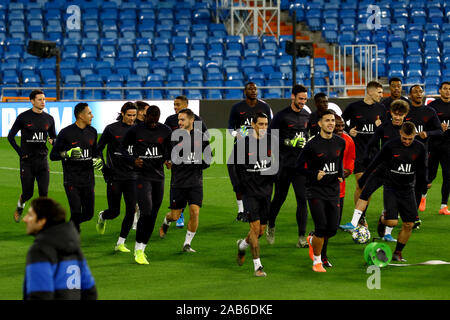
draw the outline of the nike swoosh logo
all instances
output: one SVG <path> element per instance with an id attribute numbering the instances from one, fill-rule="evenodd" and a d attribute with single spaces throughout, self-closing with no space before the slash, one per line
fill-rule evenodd
<path id="1" fill-rule="evenodd" d="M 324 154 L 325 153 L 321 153 L 317 154 L 318 157 L 322 157 Z"/>
<path id="2" fill-rule="evenodd" d="M 247 112 L 240 112 L 240 115 L 243 115 Z"/>
<path id="3" fill-rule="evenodd" d="M 395 154 L 392 156 L 396 157 L 400 157 L 400 154 Z"/>
<path id="4" fill-rule="evenodd" d="M 74 145 L 78 143 L 78 141 L 74 142 L 70 143 L 73 145 Z"/>

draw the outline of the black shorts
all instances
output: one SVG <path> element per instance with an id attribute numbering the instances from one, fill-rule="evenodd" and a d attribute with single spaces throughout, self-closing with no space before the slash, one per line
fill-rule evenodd
<path id="1" fill-rule="evenodd" d="M 360 195 L 360 199 L 367 201 L 368 201 L 371 195 L 378 189 L 383 186 L 383 181 L 384 181 L 382 173 L 375 171 L 369 177 L 366 182 Z"/>
<path id="2" fill-rule="evenodd" d="M 192 205 L 197 205 L 202 208 L 203 192 L 203 187 L 199 187 L 183 188 L 172 187 L 170 191 L 170 209 L 176 209 L 174 210 L 184 209 L 187 204 Z"/>
<path id="3" fill-rule="evenodd" d="M 384 217 L 385 220 L 398 220 L 399 213 L 403 222 L 414 222 L 418 214 L 417 207 L 414 190 L 413 189 L 400 191 L 392 188 L 385 187 L 383 195 L 384 197 L 384 207 L 386 211 Z"/>
<path id="4" fill-rule="evenodd" d="M 354 165 L 354 169 L 353 173 L 355 174 L 362 173 L 366 170 L 366 167 L 363 162 L 363 159 L 356 159 Z"/>
<path id="5" fill-rule="evenodd" d="M 268 221 L 270 208 L 270 197 L 258 197 L 250 196 L 243 194 L 242 198 L 244 209 L 249 215 L 249 222 L 253 222 L 259 220 L 261 225 L 266 225 Z"/>
<path id="6" fill-rule="evenodd" d="M 338 228 L 340 212 L 340 198 L 332 199 L 328 200 L 315 198 L 316 199 L 308 199 L 309 208 L 310 210 L 311 216 L 314 222 L 315 228 L 314 234 L 318 237 L 326 237 L 330 238 L 336 234 Z"/>

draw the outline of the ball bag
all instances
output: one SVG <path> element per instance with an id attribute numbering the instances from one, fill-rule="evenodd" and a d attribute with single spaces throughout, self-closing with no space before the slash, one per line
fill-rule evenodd
<path id="1" fill-rule="evenodd" d="M 366 246 L 364 253 L 364 258 L 368 265 L 375 265 L 379 267 L 385 267 L 391 262 L 392 258 L 392 252 L 390 248 L 387 244 L 383 243 L 373 242 Z"/>

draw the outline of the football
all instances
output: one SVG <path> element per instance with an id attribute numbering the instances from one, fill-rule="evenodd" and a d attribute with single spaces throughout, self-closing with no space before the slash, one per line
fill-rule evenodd
<path id="1" fill-rule="evenodd" d="M 367 243 L 370 239 L 370 232 L 367 227 L 361 226 L 357 226 L 352 233 L 352 237 L 355 242 L 356 243 L 363 244 Z"/>

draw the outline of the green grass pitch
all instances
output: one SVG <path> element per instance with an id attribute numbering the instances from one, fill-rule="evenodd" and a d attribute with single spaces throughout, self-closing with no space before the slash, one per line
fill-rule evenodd
<path id="1" fill-rule="evenodd" d="M 380 274 L 380 289 L 369 289 L 367 284 L 370 276 L 362 256 L 365 246 L 353 243 L 350 234 L 340 231 L 329 241 L 328 254 L 333 267 L 325 273 L 317 274 L 312 271 L 307 249 L 296 249 L 297 231 L 295 219 L 296 204 L 292 188 L 277 220 L 275 245 L 268 245 L 264 235 L 260 240 L 261 260 L 268 275 L 265 279 L 253 277 L 253 266 L 250 250 L 247 250 L 247 260 L 241 268 L 236 263 L 236 240 L 245 237 L 248 231 L 248 224 L 234 221 L 237 211 L 236 203 L 225 165 L 214 165 L 205 171 L 204 188 L 204 203 L 200 213 L 199 229 L 191 245 L 198 253 L 188 254 L 181 252 L 186 229 L 177 229 L 173 224 L 164 240 L 159 239 L 158 231 L 168 207 L 170 172 L 166 175 L 165 194 L 152 237 L 146 250 L 150 265 L 139 265 L 134 262 L 132 253 L 114 253 L 114 247 L 118 237 L 123 216 L 123 201 L 121 217 L 107 222 L 105 235 L 101 236 L 95 232 L 96 217 L 82 225 L 81 241 L 83 250 L 95 279 L 100 300 L 273 300 L 334 299 L 408 299 L 450 299 L 450 291 L 448 284 L 450 265 L 398 267 L 382 268 Z M 25 234 L 24 222 L 18 224 L 13 221 L 13 213 L 21 191 L 18 167 L 18 157 L 5 138 L 0 138 L 0 300 L 21 300 L 26 253 L 34 238 Z M 428 195 L 427 209 L 421 216 L 423 224 L 420 230 L 415 230 L 404 250 L 404 256 L 411 264 L 433 259 L 450 261 L 450 217 L 439 215 L 441 177 L 440 172 Z M 65 208 L 69 209 L 63 187 L 61 162 L 50 162 L 51 170 L 49 196 L 62 203 Z M 372 235 L 376 234 L 376 224 L 383 205 L 379 189 L 373 196 L 368 212 L 368 221 Z M 106 207 L 106 188 L 103 178 L 97 172 L 95 214 Z M 347 195 L 344 208 L 343 222 L 348 222 L 353 211 L 354 176 L 347 179 Z M 131 231 L 126 243 L 130 249 L 134 249 L 135 231 Z M 312 220 L 309 215 L 307 231 L 313 230 Z M 398 226 L 392 233 L 395 238 L 399 230 Z M 394 250 L 395 244 L 388 244 Z"/>

